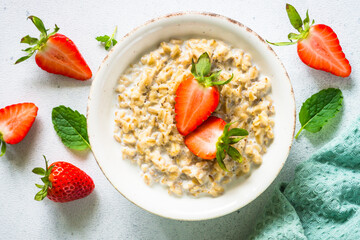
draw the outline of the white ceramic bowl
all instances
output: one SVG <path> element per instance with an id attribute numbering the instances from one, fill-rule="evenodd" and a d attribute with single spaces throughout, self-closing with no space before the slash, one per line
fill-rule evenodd
<path id="1" fill-rule="evenodd" d="M 96 75 L 91 87 L 88 104 L 87 118 L 89 138 L 94 156 L 104 174 L 114 187 L 127 199 L 145 210 L 164 217 L 181 220 L 202 220 L 218 217 L 232 212 L 248 204 L 261 194 L 273 181 L 279 173 L 287 158 L 292 143 L 295 124 L 295 103 L 291 84 L 286 71 L 277 56 L 267 43 L 253 31 L 236 21 L 219 15 L 208 13 L 177 13 L 154 19 L 137 28 L 125 36 L 111 51 L 105 58 Z M 275 137 L 272 144 L 263 158 L 262 166 L 252 169 L 250 176 L 240 178 L 227 185 L 223 195 L 215 198 L 211 197 L 194 198 L 189 196 L 177 197 L 169 195 L 165 187 L 155 183 L 152 187 L 147 186 L 140 175 L 140 168 L 128 160 L 122 160 L 121 145 L 113 138 L 114 122 L 114 114 L 116 106 L 116 96 L 115 89 L 119 76 L 130 64 L 138 61 L 139 57 L 156 48 L 161 41 L 167 41 L 172 38 L 186 38 L 193 37 L 212 38 L 222 40 L 251 54 L 254 62 L 260 69 L 261 73 L 270 77 L 272 81 L 272 97 L 274 101 L 276 114 L 274 118 L 275 124 L 274 133 Z"/>

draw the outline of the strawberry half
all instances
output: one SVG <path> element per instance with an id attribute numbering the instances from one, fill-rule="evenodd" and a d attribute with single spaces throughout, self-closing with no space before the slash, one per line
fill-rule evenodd
<path id="1" fill-rule="evenodd" d="M 232 123 L 227 124 L 223 119 L 211 116 L 202 124 L 196 129 L 185 137 L 185 144 L 189 149 L 193 153 L 197 156 L 203 159 L 210 160 L 216 158 L 219 165 L 223 170 L 227 171 L 226 167 L 223 161 L 227 153 L 233 160 L 240 162 L 242 161 L 242 157 L 238 150 L 230 145 L 238 142 L 248 135 L 248 131 L 244 129 L 234 128 L 229 130 L 229 128 Z M 237 136 L 237 138 L 233 138 Z"/>
<path id="2" fill-rule="evenodd" d="M 175 119 L 177 128 L 180 134 L 185 136 L 195 129 L 208 118 L 218 105 L 219 101 L 219 92 L 216 85 L 223 85 L 228 83 L 232 80 L 233 76 L 229 79 L 225 81 L 215 81 L 220 75 L 220 71 L 210 74 L 211 66 L 209 55 L 205 52 L 199 58 L 197 63 L 192 62 L 192 76 L 181 82 L 176 91 L 175 104 L 175 112 L 176 114 Z"/>
<path id="3" fill-rule="evenodd" d="M 43 200 L 47 196 L 51 200 L 55 202 L 67 202 L 83 198 L 89 195 L 94 190 L 95 186 L 93 180 L 83 171 L 72 164 L 65 162 L 55 162 L 48 167 L 48 162 L 44 156 L 46 167 L 45 169 L 41 168 L 34 168 L 32 172 L 39 175 L 43 176 L 41 179 L 44 185 L 35 184 L 38 188 L 42 188 L 35 196 L 35 200 L 39 201 Z"/>
<path id="4" fill-rule="evenodd" d="M 1 149 L 0 156 L 4 155 L 6 150 L 6 143 L 11 144 L 16 144 L 23 140 L 29 131 L 33 124 L 37 115 L 38 108 L 35 104 L 31 103 L 20 103 L 18 104 L 11 105 L 4 108 L 0 109 L 0 141 Z"/>
<path id="5" fill-rule="evenodd" d="M 34 16 L 29 16 L 31 20 L 41 33 L 40 38 L 33 38 L 28 35 L 21 39 L 21 43 L 25 43 L 34 46 L 23 50 L 28 54 L 15 62 L 15 64 L 19 63 L 29 58 L 37 51 L 35 58 L 37 65 L 42 69 L 50 73 L 58 74 L 81 80 L 86 80 L 92 78 L 92 72 L 74 43 L 67 37 L 61 34 L 57 33 L 59 29 L 56 24 L 54 32 L 47 34 L 47 30 L 44 26 L 43 22 L 38 18 Z"/>
<path id="6" fill-rule="evenodd" d="M 297 44 L 297 51 L 300 58 L 305 64 L 315 69 L 322 70 L 341 77 L 348 77 L 351 72 L 351 67 L 343 52 L 336 34 L 329 26 L 322 24 L 313 25 L 314 19 L 311 24 L 307 10 L 306 17 L 302 22 L 299 14 L 293 6 L 289 4 L 286 4 L 286 10 L 291 23 L 294 28 L 299 31 L 299 34 L 291 33 L 288 36 L 290 42 L 269 43 L 278 46 Z"/>

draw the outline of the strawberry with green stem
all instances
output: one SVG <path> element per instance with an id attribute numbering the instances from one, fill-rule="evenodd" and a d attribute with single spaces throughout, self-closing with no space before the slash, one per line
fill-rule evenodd
<path id="1" fill-rule="evenodd" d="M 34 168 L 32 172 L 42 176 L 41 179 L 44 185 L 34 184 L 41 189 L 35 196 L 35 200 L 40 201 L 47 197 L 51 200 L 57 202 L 67 202 L 83 198 L 89 195 L 94 190 L 95 186 L 93 180 L 83 171 L 70 163 L 61 161 L 52 163 L 49 167 L 48 162 L 44 155 L 46 169 L 40 168 Z"/>
<path id="2" fill-rule="evenodd" d="M 341 77 L 348 77 L 351 72 L 351 67 L 343 52 L 336 34 L 329 26 L 322 24 L 312 25 L 314 24 L 314 20 L 310 23 L 308 11 L 306 13 L 306 18 L 302 21 L 299 14 L 293 6 L 289 4 L 286 4 L 286 10 L 292 25 L 300 34 L 292 33 L 288 35 L 289 42 L 268 43 L 278 46 L 283 46 L 297 44 L 297 51 L 300 58 L 306 65 L 315 69 L 322 70 Z"/>
<path id="3" fill-rule="evenodd" d="M 237 143 L 243 139 L 248 135 L 248 131 L 244 129 L 236 128 L 229 129 L 233 123 L 226 123 L 223 119 L 211 116 L 202 124 L 192 132 L 185 137 L 185 144 L 192 153 L 201 158 L 206 160 L 210 160 L 216 158 L 219 165 L 223 170 L 228 171 L 224 163 L 224 160 L 227 154 L 234 160 L 238 162 L 242 162 L 242 157 L 238 150 L 231 145 Z"/>
<path id="4" fill-rule="evenodd" d="M 41 19 L 35 16 L 29 16 L 28 19 L 30 19 L 41 33 L 39 39 L 31 37 L 28 35 L 21 39 L 21 43 L 29 44 L 31 47 L 24 49 L 27 55 L 20 58 L 14 63 L 17 64 L 24 61 L 32 56 L 36 51 L 35 60 L 40 68 L 50 73 L 58 74 L 79 80 L 86 80 L 92 78 L 92 72 L 77 48 L 73 41 L 64 35 L 57 33 L 60 29 L 56 24 L 54 31 L 48 34 L 48 29 L 46 29 Z"/>
<path id="5" fill-rule="evenodd" d="M 181 82 L 176 91 L 175 104 L 175 114 L 176 126 L 180 134 L 185 136 L 194 130 L 206 120 L 217 107 L 219 103 L 219 91 L 217 87 L 219 85 L 223 85 L 229 83 L 233 78 L 233 74 L 227 81 L 217 81 L 221 71 L 211 73 L 211 63 L 209 55 L 206 52 L 201 55 L 196 64 L 192 60 L 191 76 Z"/>

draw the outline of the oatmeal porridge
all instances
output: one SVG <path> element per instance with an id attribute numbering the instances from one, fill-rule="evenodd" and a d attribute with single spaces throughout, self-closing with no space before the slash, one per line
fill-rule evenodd
<path id="1" fill-rule="evenodd" d="M 115 126 L 114 137 L 122 146 L 122 151 L 124 160 L 128 159 L 139 165 L 144 182 L 149 185 L 159 182 L 168 188 L 169 193 L 179 195 L 186 193 L 196 196 L 202 193 L 217 196 L 224 192 L 224 185 L 237 177 L 249 172 L 252 164 L 260 165 L 262 161 L 262 155 L 266 152 L 274 137 L 273 131 L 274 123 L 272 117 L 275 111 L 270 95 L 271 87 L 271 82 L 269 78 L 260 76 L 258 68 L 252 64 L 250 55 L 221 41 L 210 39 L 190 39 L 188 40 L 173 40 L 161 43 L 159 48 L 143 56 L 138 63 L 129 66 L 119 79 L 116 89 L 117 93 L 117 110 L 115 114 Z M 233 75 L 232 81 L 226 85 L 218 86 L 220 97 L 219 103 L 212 115 L 222 118 L 228 123 L 233 122 L 231 128 L 245 128 L 249 133 L 248 137 L 233 145 L 242 155 L 241 163 L 232 160 L 227 156 L 224 160 L 226 167 L 229 171 L 225 171 L 214 161 L 204 160 L 191 153 L 184 143 L 184 137 L 178 132 L 175 121 L 175 93 L 180 83 L 191 75 L 192 59 L 197 59 L 205 51 L 211 56 L 213 70 L 222 70 L 218 81 L 225 81 Z"/>

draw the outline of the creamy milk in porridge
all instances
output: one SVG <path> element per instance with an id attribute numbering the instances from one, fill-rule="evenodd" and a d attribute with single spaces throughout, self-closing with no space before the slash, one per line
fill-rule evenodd
<path id="1" fill-rule="evenodd" d="M 119 79 L 116 89 L 118 95 L 117 99 L 118 103 L 115 115 L 115 128 L 114 137 L 122 145 L 123 159 L 128 159 L 139 165 L 144 182 L 149 185 L 158 182 L 168 187 L 169 193 L 179 195 L 186 193 L 196 196 L 202 193 L 218 196 L 224 192 L 224 185 L 236 177 L 249 172 L 251 167 L 251 163 L 258 165 L 262 163 L 262 157 L 274 137 L 273 131 L 274 123 L 272 119 L 274 108 L 269 94 L 271 90 L 271 80 L 267 77 L 260 77 L 258 68 L 251 63 L 251 56 L 242 50 L 231 46 L 221 41 L 210 39 L 190 39 L 188 40 L 173 40 L 161 43 L 159 48 L 143 56 L 138 63 L 129 66 Z M 207 52 L 211 56 L 213 71 L 222 70 L 218 81 L 227 80 L 233 72 L 235 78 L 229 83 L 219 87 L 220 97 L 219 105 L 212 115 L 220 117 L 227 122 L 235 122 L 231 127 L 243 128 L 249 131 L 249 136 L 233 146 L 242 154 L 244 160 L 240 163 L 232 160 L 227 156 L 224 161 L 229 172 L 221 169 L 216 161 L 203 160 L 190 152 L 184 143 L 184 137 L 178 133 L 175 122 L 175 93 L 180 83 L 190 75 L 192 58 L 197 59 L 203 52 Z"/>

